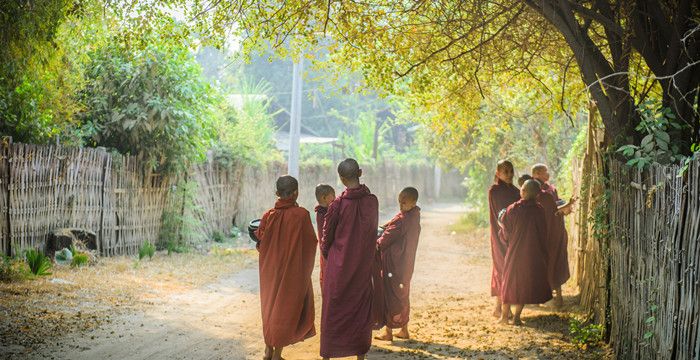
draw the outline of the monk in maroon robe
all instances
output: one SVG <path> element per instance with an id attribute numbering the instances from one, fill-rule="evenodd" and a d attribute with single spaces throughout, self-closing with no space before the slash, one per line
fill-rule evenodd
<path id="1" fill-rule="evenodd" d="M 378 220 L 378 200 L 365 185 L 360 184 L 361 170 L 354 159 L 346 159 L 338 165 L 338 172 L 341 180 L 346 187 L 345 191 L 330 204 L 325 220 L 321 249 L 326 261 L 322 294 L 321 339 L 320 353 L 323 358 L 354 356 L 362 360 L 370 348 L 374 319 L 372 306 L 373 298 L 373 272 L 375 257 Z"/>
<path id="2" fill-rule="evenodd" d="M 547 211 L 550 241 L 548 243 L 549 271 L 549 277 L 550 283 L 555 294 L 555 306 L 559 307 L 563 305 L 563 300 L 561 287 L 570 278 L 570 274 L 568 260 L 568 235 L 563 216 L 569 214 L 576 200 L 574 197 L 567 203 L 560 199 L 555 186 L 549 183 L 550 175 L 548 171 L 548 167 L 544 164 L 537 164 L 532 167 L 532 177 L 540 183 L 543 192 L 550 195 L 555 203 L 555 216 L 551 216 L 549 208 Z"/>
<path id="3" fill-rule="evenodd" d="M 315 189 L 315 194 L 318 204 L 315 208 L 316 216 L 317 232 L 318 240 L 322 239 L 322 234 L 325 221 L 325 216 L 327 213 L 328 207 L 335 198 L 335 191 L 332 186 L 325 184 L 318 184 Z M 320 261 L 320 281 L 321 289 L 323 286 L 324 275 L 325 267 L 325 260 L 322 254 L 319 255 Z M 319 248 L 321 243 L 319 241 Z"/>
<path id="4" fill-rule="evenodd" d="M 547 228 L 544 210 L 541 205 L 537 203 L 536 199 L 541 190 L 538 182 L 534 180 L 527 180 L 520 191 L 522 199 L 508 207 L 502 218 L 503 227 L 502 231 L 507 247 L 503 271 L 503 281 L 501 289 L 501 299 L 503 303 L 501 322 L 507 324 L 511 304 L 516 306 L 512 324 L 519 325 L 523 324 L 520 317 L 525 304 L 538 304 L 546 302 L 552 298 L 552 291 L 547 280 Z"/>
<path id="5" fill-rule="evenodd" d="M 498 222 L 498 216 L 499 212 L 520 199 L 520 191 L 512 184 L 514 175 L 514 171 L 512 163 L 507 160 L 503 160 L 498 163 L 495 176 L 495 183 L 490 187 L 488 191 L 490 223 L 490 235 L 492 258 L 493 262 L 491 284 L 491 296 L 496 296 L 496 304 L 493 315 L 498 318 L 501 317 L 502 302 L 499 297 L 501 286 L 503 267 L 505 256 L 506 246 L 499 233 L 500 229 Z"/>
<path id="6" fill-rule="evenodd" d="M 282 176 L 276 182 L 278 199 L 274 208 L 265 213 L 255 234 L 259 241 L 259 264 L 260 292 L 264 339 L 266 344 L 265 359 L 279 360 L 284 347 L 304 340 L 315 335 L 314 316 L 314 299 L 311 275 L 314 265 L 317 241 L 308 211 L 297 205 L 296 200 L 298 196 L 298 181 L 290 176 Z"/>
<path id="7" fill-rule="evenodd" d="M 421 229 L 420 220 L 420 208 L 416 205 L 418 198 L 418 191 L 412 187 L 407 187 L 400 192 L 398 199 L 400 212 L 388 223 L 384 227 L 384 231 L 377 241 L 377 246 L 381 256 L 381 280 L 383 284 L 383 298 L 384 304 L 383 308 L 382 321 L 386 325 L 385 334 L 374 338 L 380 340 L 393 341 L 392 329 L 401 329 L 396 336 L 403 339 L 409 339 L 408 325 L 410 312 L 410 284 L 414 269 L 416 253 Z"/>

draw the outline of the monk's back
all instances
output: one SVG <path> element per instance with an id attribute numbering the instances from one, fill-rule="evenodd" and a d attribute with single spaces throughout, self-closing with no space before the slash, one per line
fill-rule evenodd
<path id="1" fill-rule="evenodd" d="M 321 323 L 321 356 L 326 357 L 341 357 L 367 353 L 371 343 L 371 332 L 373 323 L 372 310 L 372 268 L 376 247 L 376 231 L 378 224 L 378 202 L 376 197 L 372 195 L 366 186 L 354 189 L 347 189 L 329 207 L 323 236 L 328 240 L 327 249 L 327 259 L 322 292 L 323 307 Z"/>

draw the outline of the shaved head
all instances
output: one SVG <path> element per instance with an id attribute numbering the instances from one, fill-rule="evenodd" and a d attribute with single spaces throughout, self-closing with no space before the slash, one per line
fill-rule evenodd
<path id="1" fill-rule="evenodd" d="M 522 187 L 524 183 L 528 180 L 534 179 L 531 176 L 527 174 L 524 174 L 520 176 L 518 180 L 518 185 Z"/>
<path id="2" fill-rule="evenodd" d="M 548 170 L 548 169 L 547 165 L 540 163 L 532 166 L 531 171 L 531 173 L 533 176 L 538 174 L 542 172 L 543 171 Z"/>
<path id="3" fill-rule="evenodd" d="M 298 190 L 298 181 L 293 177 L 289 175 L 285 175 L 278 178 L 276 182 L 276 186 L 277 196 L 283 199 L 289 198 L 293 196 Z"/>
<path id="4" fill-rule="evenodd" d="M 358 180 L 361 175 L 361 171 L 359 165 L 355 159 L 348 158 L 342 161 L 338 166 L 337 170 L 340 177 L 349 180 Z"/>
<path id="5" fill-rule="evenodd" d="M 405 198 L 415 202 L 418 200 L 419 195 L 417 190 L 413 187 L 406 187 L 400 192 L 400 196 L 404 196 Z"/>
<path id="6" fill-rule="evenodd" d="M 541 190 L 541 187 L 539 182 L 533 179 L 525 181 L 521 189 L 521 193 L 523 194 L 523 198 L 527 200 L 533 199 L 537 197 Z"/>
<path id="7" fill-rule="evenodd" d="M 327 184 L 318 184 L 315 189 L 315 194 L 317 201 L 321 201 L 323 197 L 324 197 L 330 194 L 335 194 L 335 191 L 333 187 Z"/>

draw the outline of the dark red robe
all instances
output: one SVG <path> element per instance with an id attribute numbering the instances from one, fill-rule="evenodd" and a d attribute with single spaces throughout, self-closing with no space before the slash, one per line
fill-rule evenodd
<path id="1" fill-rule="evenodd" d="M 563 216 L 561 215 L 555 215 L 558 209 L 554 195 L 546 190 L 542 190 L 537 199 L 538 203 L 544 208 L 548 232 L 547 240 L 548 258 L 548 279 L 552 288 L 557 288 L 564 284 L 570 277 L 568 262 L 568 253 L 567 249 L 568 237 Z"/>
<path id="2" fill-rule="evenodd" d="M 541 190 L 546 192 L 552 195 L 554 199 L 555 202 L 559 202 L 561 199 L 559 198 L 557 190 L 554 185 L 553 185 L 548 182 L 542 182 L 538 180 L 538 182 L 540 182 L 541 186 Z"/>
<path id="3" fill-rule="evenodd" d="M 259 252 L 260 295 L 264 337 L 266 345 L 274 347 L 287 346 L 316 335 L 314 323 L 314 299 L 311 275 L 314 265 L 317 242 L 309 212 L 295 203 L 294 199 L 283 199 L 276 202 L 275 207 L 263 215 L 256 236 L 260 239 Z"/>
<path id="4" fill-rule="evenodd" d="M 378 219 L 378 199 L 362 184 L 360 187 L 346 190 L 330 204 L 325 220 L 321 249 L 326 258 L 322 299 L 321 334 L 320 353 L 322 357 L 342 357 L 366 354 L 370 348 L 374 319 L 372 311 L 373 291 L 372 277 L 375 259 Z"/>
<path id="5" fill-rule="evenodd" d="M 317 229 L 317 235 L 319 240 L 322 239 L 324 223 L 325 223 L 325 215 L 327 214 L 328 208 L 320 205 L 315 206 Z M 319 250 L 320 256 L 319 254 L 320 262 L 320 281 L 321 289 L 323 286 L 324 275 L 325 267 L 325 260 L 323 254 Z M 319 248 L 321 244 L 319 241 Z"/>
<path id="6" fill-rule="evenodd" d="M 503 281 L 500 295 L 503 302 L 509 304 L 537 304 L 546 302 L 552 298 L 552 292 L 547 277 L 548 272 L 547 265 L 547 226 L 543 207 L 534 200 L 520 200 L 508 207 L 502 219 L 503 227 L 503 237 L 507 245 L 506 253 L 503 271 Z"/>
<path id="7" fill-rule="evenodd" d="M 498 215 L 501 210 L 506 208 L 520 199 L 520 192 L 518 188 L 511 184 L 507 184 L 499 179 L 496 183 L 491 186 L 488 191 L 490 223 L 490 235 L 492 258 L 493 262 L 491 284 L 491 296 L 499 296 L 501 286 L 503 267 L 506 250 L 506 246 L 500 234 L 500 227 L 498 224 Z"/>
<path id="8" fill-rule="evenodd" d="M 414 270 L 416 253 L 421 229 L 420 220 L 420 208 L 416 206 L 411 210 L 397 214 L 386 226 L 382 235 L 376 242 L 381 255 L 381 278 L 383 285 L 383 297 L 384 301 L 383 312 L 383 323 L 390 328 L 400 328 L 408 324 L 410 312 L 410 284 Z"/>

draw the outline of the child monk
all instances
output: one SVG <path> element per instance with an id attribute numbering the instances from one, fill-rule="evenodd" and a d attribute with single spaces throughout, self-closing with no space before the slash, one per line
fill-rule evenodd
<path id="1" fill-rule="evenodd" d="M 335 191 L 333 187 L 327 184 L 318 184 L 315 189 L 315 195 L 318 203 L 315 209 L 316 215 L 317 233 L 318 239 L 322 239 L 322 233 L 325 221 L 325 216 L 327 213 L 328 207 L 335 198 Z M 325 267 L 325 260 L 322 254 L 320 256 L 320 284 L 323 288 L 323 283 Z M 320 241 L 319 246 L 320 248 Z"/>
<path id="2" fill-rule="evenodd" d="M 418 191 L 412 187 L 402 189 L 398 197 L 400 212 L 388 223 L 384 227 L 384 231 L 377 241 L 377 248 L 380 252 L 381 258 L 381 279 L 383 283 L 384 310 L 383 321 L 386 325 L 384 334 L 375 338 L 379 340 L 393 341 L 392 329 L 397 328 L 402 329 L 395 335 L 399 338 L 405 339 L 409 338 L 408 326 L 410 310 L 409 296 L 410 292 L 410 284 L 414 268 L 417 247 L 421 229 L 420 220 L 420 209 L 417 205 Z"/>
<path id="3" fill-rule="evenodd" d="M 365 185 L 360 183 L 362 171 L 355 159 L 346 159 L 339 164 L 338 171 L 339 177 L 347 189 L 330 204 L 325 220 L 321 249 L 326 265 L 322 290 L 321 340 L 320 353 L 323 358 L 355 356 L 363 360 L 371 345 L 372 329 L 375 321 L 372 310 L 373 294 L 373 264 L 375 260 L 378 218 L 378 200 Z"/>
<path id="4" fill-rule="evenodd" d="M 278 199 L 274 207 L 265 213 L 255 234 L 259 241 L 259 268 L 261 304 L 264 338 L 266 346 L 264 359 L 279 360 L 284 347 L 304 340 L 315 335 L 314 316 L 314 298 L 311 277 L 313 271 L 317 241 L 308 211 L 296 203 L 298 195 L 298 182 L 294 177 L 286 175 L 277 179 L 276 186 Z"/>
<path id="5" fill-rule="evenodd" d="M 502 302 L 499 297 L 501 285 L 502 272 L 506 247 L 499 233 L 500 229 L 498 222 L 498 216 L 499 212 L 520 199 L 520 191 L 513 184 L 514 171 L 513 164 L 507 160 L 502 160 L 498 162 L 493 185 L 488 190 L 490 225 L 490 238 L 493 264 L 491 282 L 491 296 L 497 297 L 493 315 L 497 318 L 501 317 Z"/>
<path id="6" fill-rule="evenodd" d="M 502 218 L 503 228 L 503 236 L 507 247 L 503 271 L 503 281 L 501 291 L 501 299 L 503 303 L 501 322 L 507 323 L 511 304 L 515 305 L 513 324 L 518 325 L 523 324 L 520 317 L 525 304 L 538 304 L 546 302 L 552 298 L 551 289 L 547 280 L 547 249 L 546 245 L 547 233 L 544 210 L 536 201 L 537 196 L 541 191 L 539 183 L 533 180 L 526 180 L 521 189 L 521 200 L 509 206 Z"/>
<path id="7" fill-rule="evenodd" d="M 568 260 L 568 234 L 564 222 L 563 215 L 568 215 L 577 199 L 573 198 L 567 203 L 560 199 L 557 190 L 553 185 L 549 183 L 550 175 L 548 171 L 548 167 L 544 164 L 537 164 L 532 167 L 532 177 L 540 183 L 543 192 L 550 194 L 557 206 L 555 210 L 556 214 L 548 221 L 550 241 L 548 243 L 549 271 L 549 279 L 555 294 L 554 303 L 557 308 L 563 306 L 563 300 L 561 287 L 570 278 L 570 274 Z M 549 208 L 546 215 L 551 216 Z"/>

